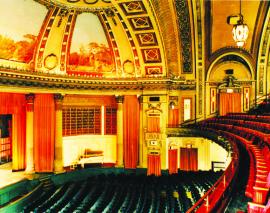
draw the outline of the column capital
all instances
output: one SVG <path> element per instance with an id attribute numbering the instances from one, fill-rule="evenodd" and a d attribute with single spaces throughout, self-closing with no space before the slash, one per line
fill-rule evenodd
<path id="1" fill-rule="evenodd" d="M 143 96 L 141 94 L 139 97 L 138 95 L 138 100 L 141 105 L 143 102 Z"/>
<path id="2" fill-rule="evenodd" d="M 119 105 L 119 103 L 123 103 L 124 100 L 124 96 L 116 95 L 115 97 L 116 99 L 116 101 Z"/>
<path id="3" fill-rule="evenodd" d="M 58 93 L 56 93 L 55 95 L 54 93 L 55 106 L 56 110 L 57 110 L 61 111 L 62 109 L 63 102 L 64 96 L 62 94 Z"/>
<path id="4" fill-rule="evenodd" d="M 30 93 L 25 95 L 26 105 L 26 111 L 29 112 L 33 112 L 34 110 L 34 103 L 35 95 L 36 94 Z"/>

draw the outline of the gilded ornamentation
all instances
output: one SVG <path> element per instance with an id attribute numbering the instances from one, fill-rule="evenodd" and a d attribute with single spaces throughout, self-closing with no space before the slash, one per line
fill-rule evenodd
<path id="1" fill-rule="evenodd" d="M 125 15 L 131 15 L 146 14 L 147 12 L 142 1 L 131 1 L 133 2 L 129 2 L 121 3 L 119 4 L 123 11 L 124 11 Z"/>
<path id="2" fill-rule="evenodd" d="M 181 42 L 182 48 L 183 68 L 183 73 L 192 73 L 192 53 L 191 55 L 192 49 L 191 32 L 189 15 L 188 4 L 187 0 L 176 0 L 175 3 L 178 19 L 179 29 Z"/>
<path id="3" fill-rule="evenodd" d="M 138 17 L 130 18 L 128 19 L 133 29 L 133 30 L 137 31 L 144 30 L 148 30 L 153 29 L 153 28 L 150 18 L 147 16 L 143 17 Z"/>
<path id="4" fill-rule="evenodd" d="M 161 57 L 159 48 L 152 48 L 150 49 L 142 49 L 143 56 L 145 64 L 146 63 L 154 63 L 161 62 Z"/>
<path id="5" fill-rule="evenodd" d="M 158 46 L 158 45 L 155 33 L 153 32 L 149 33 L 144 33 L 136 34 L 137 39 L 139 42 L 140 46 Z"/>

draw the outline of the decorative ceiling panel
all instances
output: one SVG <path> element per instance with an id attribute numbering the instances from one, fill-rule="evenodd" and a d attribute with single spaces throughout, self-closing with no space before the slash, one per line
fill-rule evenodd
<path id="1" fill-rule="evenodd" d="M 149 49 L 142 49 L 142 52 L 145 63 L 157 63 L 161 62 L 161 57 L 159 48 L 153 48 Z"/>
<path id="2" fill-rule="evenodd" d="M 153 29 L 153 27 L 151 21 L 149 17 L 145 16 L 146 17 L 138 17 L 130 18 L 128 19 L 133 30 L 137 31 L 144 30 L 149 30 Z"/>
<path id="3" fill-rule="evenodd" d="M 125 15 L 129 16 L 127 15 L 132 15 L 147 14 L 146 7 L 145 9 L 144 5 L 142 1 L 132 1 L 134 2 L 129 2 L 121 3 L 119 4 L 125 14 Z"/>
<path id="4" fill-rule="evenodd" d="M 152 33 L 144 33 L 136 34 L 136 36 L 141 47 L 142 46 L 157 46 L 158 44 L 156 36 L 154 32 L 150 32 Z"/>
<path id="5" fill-rule="evenodd" d="M 189 14 L 188 4 L 187 0 L 176 0 L 175 4 L 177 13 L 179 29 L 179 33 L 180 35 L 182 52 L 183 64 L 183 73 L 192 73 L 192 52 L 191 54 L 192 48 L 192 39 Z"/>

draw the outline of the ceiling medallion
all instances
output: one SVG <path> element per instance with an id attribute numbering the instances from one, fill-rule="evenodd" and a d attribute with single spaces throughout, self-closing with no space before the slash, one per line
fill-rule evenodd
<path id="1" fill-rule="evenodd" d="M 126 74 L 131 74 L 129 75 L 134 74 L 135 70 L 135 68 L 133 62 L 130 60 L 125 60 L 125 62 L 123 64 L 123 69 Z"/>
<path id="2" fill-rule="evenodd" d="M 49 70 L 50 70 L 56 67 L 58 62 L 58 59 L 56 55 L 52 53 L 52 54 L 47 55 L 44 60 L 44 67 L 48 69 Z"/>

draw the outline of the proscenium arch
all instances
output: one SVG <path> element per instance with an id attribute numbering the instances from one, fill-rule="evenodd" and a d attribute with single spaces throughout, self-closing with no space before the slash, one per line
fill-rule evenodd
<path id="1" fill-rule="evenodd" d="M 227 52 L 223 54 L 222 54 L 215 58 L 214 62 L 213 60 L 209 67 L 207 71 L 206 77 L 206 81 L 208 81 L 209 80 L 210 74 L 215 66 L 216 66 L 220 59 L 221 59 L 226 56 L 231 55 L 235 55 L 240 57 L 241 58 L 246 62 L 251 73 L 251 79 L 254 80 L 256 76 L 255 73 L 254 67 L 253 67 L 252 63 L 248 57 L 242 54 L 235 52 Z"/>

